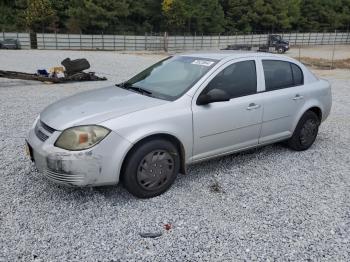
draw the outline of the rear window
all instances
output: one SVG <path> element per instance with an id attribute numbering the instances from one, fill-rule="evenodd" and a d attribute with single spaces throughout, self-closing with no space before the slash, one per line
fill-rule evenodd
<path id="1" fill-rule="evenodd" d="M 296 65 L 292 63 L 291 64 L 293 74 L 294 82 L 295 85 L 302 85 L 303 83 L 303 75 L 302 71 L 299 66 Z"/>
<path id="2" fill-rule="evenodd" d="M 301 69 L 296 65 L 292 63 L 284 61 L 270 60 L 263 60 L 263 66 L 264 70 L 265 80 L 266 91 L 271 91 L 286 88 L 303 84 L 303 74 Z"/>

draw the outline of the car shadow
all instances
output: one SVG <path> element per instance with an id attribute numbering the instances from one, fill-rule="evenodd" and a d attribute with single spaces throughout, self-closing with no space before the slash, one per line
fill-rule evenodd
<path id="1" fill-rule="evenodd" d="M 291 151 L 282 143 L 272 145 L 264 146 L 225 156 L 219 157 L 213 159 L 190 165 L 187 174 L 179 174 L 173 186 L 164 194 L 157 197 L 158 198 L 167 198 L 169 193 L 171 196 L 174 190 L 178 190 L 185 191 L 193 188 L 193 184 L 200 183 L 204 179 L 208 180 L 208 176 L 212 180 L 213 176 L 218 176 L 220 171 L 226 170 L 228 171 L 234 167 L 239 160 L 240 165 L 248 164 L 257 158 L 263 156 L 268 158 L 271 155 L 283 152 L 287 153 Z M 52 191 L 66 199 L 71 197 L 66 195 L 70 195 L 78 202 L 84 202 L 90 198 L 101 196 L 112 205 L 122 205 L 122 203 L 137 201 L 145 201 L 137 198 L 128 193 L 121 184 L 116 185 L 95 187 L 85 187 L 81 188 L 69 187 L 62 185 L 58 185 L 47 180 L 48 186 L 57 187 L 60 189 L 56 191 Z M 212 191 L 211 185 L 208 185 L 208 192 Z"/>

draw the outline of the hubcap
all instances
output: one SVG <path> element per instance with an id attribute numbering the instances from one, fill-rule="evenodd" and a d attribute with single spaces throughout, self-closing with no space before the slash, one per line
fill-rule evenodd
<path id="1" fill-rule="evenodd" d="M 300 134 L 300 140 L 301 144 L 305 146 L 308 145 L 313 142 L 313 141 L 317 134 L 317 131 L 318 125 L 316 121 L 312 119 L 310 119 L 305 122 Z"/>
<path id="2" fill-rule="evenodd" d="M 174 169 L 174 160 L 172 156 L 168 152 L 164 150 L 156 150 L 147 154 L 141 161 L 138 167 L 137 178 L 138 183 L 146 190 L 155 190 L 160 188 L 169 180 L 173 173 Z"/>

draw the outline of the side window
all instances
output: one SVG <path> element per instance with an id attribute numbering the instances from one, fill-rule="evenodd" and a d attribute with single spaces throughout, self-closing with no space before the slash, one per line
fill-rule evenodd
<path id="1" fill-rule="evenodd" d="M 263 65 L 265 78 L 265 83 L 266 91 L 271 91 L 290 87 L 295 86 L 302 85 L 304 80 L 303 77 L 303 73 L 299 66 L 289 62 L 284 61 L 270 60 L 262 60 Z"/>
<path id="2" fill-rule="evenodd" d="M 257 93 L 257 82 L 255 61 L 242 61 L 230 65 L 223 69 L 219 74 L 215 76 L 207 86 L 205 90 L 207 92 L 213 89 L 221 89 L 228 93 L 232 99 L 233 98 L 254 94 Z"/>
<path id="3" fill-rule="evenodd" d="M 298 86 L 299 85 L 303 85 L 304 80 L 303 73 L 299 66 L 296 65 L 292 63 L 291 64 L 293 75 L 294 81 L 294 85 Z"/>
<path id="4" fill-rule="evenodd" d="M 291 67 L 289 62 L 273 60 L 263 60 L 263 64 L 265 79 L 265 83 L 266 91 L 271 91 L 289 87 L 294 86 L 293 76 Z"/>

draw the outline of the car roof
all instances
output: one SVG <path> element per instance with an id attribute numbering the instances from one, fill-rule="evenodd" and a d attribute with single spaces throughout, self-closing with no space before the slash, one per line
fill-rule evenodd
<path id="1" fill-rule="evenodd" d="M 262 52 L 241 51 L 218 51 L 214 52 L 195 52 L 179 54 L 182 56 L 194 57 L 198 58 L 219 60 L 234 59 L 246 57 L 268 57 L 285 58 L 285 56 L 283 56 L 275 54 Z"/>

